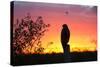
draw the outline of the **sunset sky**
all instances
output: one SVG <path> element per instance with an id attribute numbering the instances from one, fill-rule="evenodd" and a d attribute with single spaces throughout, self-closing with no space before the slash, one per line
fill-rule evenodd
<path id="1" fill-rule="evenodd" d="M 79 5 L 63 4 L 56 4 L 42 3 L 26 2 L 14 2 L 14 23 L 17 23 L 15 22 L 17 18 L 19 19 L 23 18 L 28 14 L 26 13 L 30 13 L 31 17 L 32 17 L 33 21 L 36 21 L 36 19 L 38 16 L 42 16 L 45 24 L 49 24 L 52 26 L 50 26 L 48 31 L 46 33 L 45 31 L 45 36 L 43 36 L 42 40 L 41 38 L 42 42 L 42 46 L 45 48 L 45 52 L 50 53 L 55 52 L 60 53 L 58 52 L 63 52 L 62 46 L 60 41 L 62 26 L 63 24 L 67 24 L 69 28 L 71 34 L 70 35 L 70 40 L 69 42 L 70 46 L 70 50 L 73 51 L 80 51 L 78 52 L 87 51 L 95 51 L 97 47 L 97 8 L 96 6 L 88 5 L 90 6 L 86 5 Z"/>

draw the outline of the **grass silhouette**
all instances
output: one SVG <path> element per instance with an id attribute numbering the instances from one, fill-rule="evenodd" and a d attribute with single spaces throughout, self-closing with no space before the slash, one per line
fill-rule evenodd
<path id="1" fill-rule="evenodd" d="M 40 64 L 44 64 L 57 63 L 65 63 L 68 61 L 64 62 L 66 61 L 63 61 L 68 59 L 65 59 L 63 53 L 53 53 L 51 54 L 35 54 L 23 55 L 25 54 L 21 55 L 17 55 L 14 59 L 13 65 L 17 65 L 15 66 L 22 65 L 31 65 Z M 96 61 L 97 59 L 97 51 L 92 52 L 86 51 L 88 52 L 71 52 L 70 55 L 70 61 L 69 62 L 77 62 L 90 61 Z"/>

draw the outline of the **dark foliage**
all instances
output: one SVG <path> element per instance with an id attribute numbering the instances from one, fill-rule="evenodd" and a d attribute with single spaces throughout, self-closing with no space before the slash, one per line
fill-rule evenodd
<path id="1" fill-rule="evenodd" d="M 16 20 L 16 24 L 14 24 L 13 37 L 13 45 L 12 43 L 13 47 L 14 55 L 22 53 L 20 54 L 24 53 L 22 51 L 27 47 L 31 47 L 28 49 L 32 50 L 33 46 L 34 48 L 34 51 L 38 53 L 41 52 L 43 52 L 44 48 L 42 47 L 41 46 L 42 42 L 41 44 L 41 39 L 44 35 L 44 34 L 48 29 L 47 28 L 51 25 L 49 24 L 45 24 L 43 20 L 41 19 L 43 19 L 42 16 L 39 16 L 35 22 L 32 20 L 30 15 L 27 15 L 27 16 L 19 21 L 19 19 Z M 38 47 L 34 47 L 36 44 L 37 46 Z M 30 50 L 29 53 L 31 53 Z"/>
<path id="2" fill-rule="evenodd" d="M 27 65 L 40 64 L 44 64 L 57 63 L 64 63 L 68 62 L 66 63 L 71 62 L 78 62 L 91 61 L 96 61 L 97 59 L 97 51 L 93 52 L 74 52 L 70 53 L 70 61 L 64 61 L 68 59 L 63 58 L 65 57 L 63 53 L 59 53 L 45 54 L 31 54 L 27 55 L 21 54 L 22 55 L 17 55 L 15 59 L 14 65 Z"/>

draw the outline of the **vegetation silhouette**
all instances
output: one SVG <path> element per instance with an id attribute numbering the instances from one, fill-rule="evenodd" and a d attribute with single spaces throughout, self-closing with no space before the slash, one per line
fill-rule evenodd
<path id="1" fill-rule="evenodd" d="M 24 65 L 30 65 L 43 64 L 47 64 L 60 63 L 64 63 L 68 62 L 66 63 L 73 62 L 79 62 L 92 61 L 96 61 L 97 59 L 97 51 L 91 52 L 92 51 L 88 52 L 90 51 L 86 52 L 72 52 L 70 53 L 71 59 L 70 57 L 71 61 L 66 61 L 64 60 L 65 58 L 63 54 L 64 53 L 59 53 L 45 54 L 27 54 L 29 55 L 23 54 L 17 55 L 15 59 L 14 57 L 14 59 L 13 65 L 15 66 Z"/>
<path id="2" fill-rule="evenodd" d="M 12 46 L 13 44 L 13 50 L 12 50 L 14 55 L 19 54 L 23 54 L 23 50 L 25 50 L 25 52 L 30 53 L 31 53 L 31 49 L 32 51 L 34 46 L 34 52 L 36 53 L 40 53 L 44 51 L 44 48 L 40 45 L 42 45 L 41 40 L 41 39 L 45 34 L 45 32 L 49 29 L 47 28 L 51 25 L 49 24 L 45 24 L 43 20 L 42 16 L 38 16 L 36 21 L 34 22 L 31 17 L 29 13 L 26 17 L 21 19 L 21 20 L 20 22 L 18 18 L 16 21 L 16 22 L 13 27 L 14 27 L 13 32 L 13 41 Z M 36 46 L 38 47 L 35 47 Z M 27 48 L 29 49 L 26 49 Z"/>

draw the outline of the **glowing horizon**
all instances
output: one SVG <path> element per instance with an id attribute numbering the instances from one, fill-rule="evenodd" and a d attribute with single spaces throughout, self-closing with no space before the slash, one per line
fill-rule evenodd
<path id="1" fill-rule="evenodd" d="M 60 40 L 61 33 L 62 27 L 63 24 L 67 24 L 71 33 L 69 44 L 70 46 L 70 50 L 71 52 L 78 51 L 76 52 L 92 51 L 96 51 L 97 49 L 97 7 L 95 6 L 81 5 L 77 5 L 55 4 L 33 3 L 19 2 L 15 2 L 14 5 L 14 23 L 16 23 L 16 19 L 18 18 L 20 19 L 24 17 L 25 17 L 25 15 L 29 12 L 34 22 L 38 16 L 42 16 L 44 21 L 44 23 L 49 24 L 51 25 L 49 29 L 45 34 L 41 40 L 42 41 L 42 45 L 45 49 L 44 53 L 50 53 L 54 52 L 57 53 L 63 52 L 62 46 Z"/>

